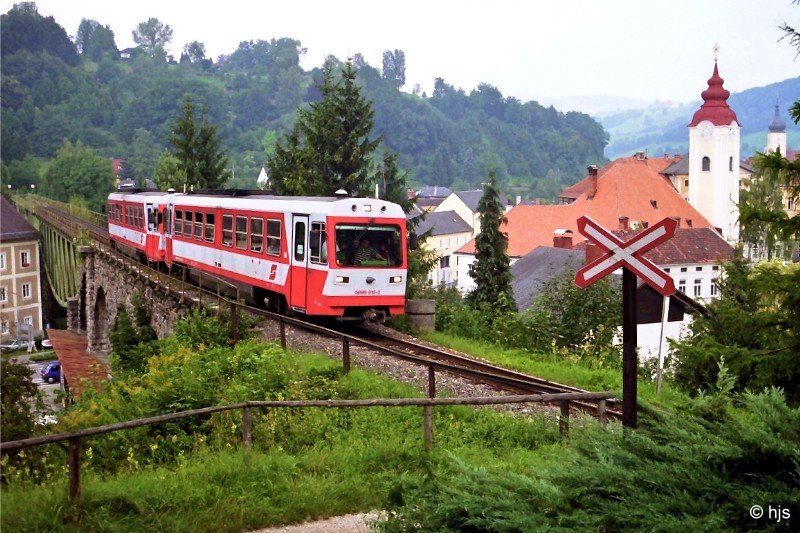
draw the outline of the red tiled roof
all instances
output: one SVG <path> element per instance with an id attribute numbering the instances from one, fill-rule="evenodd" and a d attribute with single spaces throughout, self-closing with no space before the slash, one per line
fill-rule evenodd
<path id="1" fill-rule="evenodd" d="M 66 330 L 47 329 L 48 338 L 52 340 L 54 350 L 61 365 L 63 376 L 67 381 L 73 397 L 77 398 L 81 396 L 85 386 L 97 389 L 102 388 L 102 383 L 108 378 L 108 369 L 107 365 L 95 357 L 87 353 L 87 342 L 84 337 Z"/>
<path id="2" fill-rule="evenodd" d="M 681 156 L 676 155 L 672 157 L 650 158 L 622 158 L 625 159 L 633 159 L 648 166 L 653 169 L 656 173 L 660 173 L 669 166 L 674 163 L 681 160 Z M 576 199 L 582 194 L 587 192 L 591 189 L 592 176 L 587 175 L 584 179 L 573 185 L 564 189 L 560 196 L 564 198 Z M 610 167 L 607 165 L 598 171 L 598 180 L 603 173 Z"/>
<path id="3" fill-rule="evenodd" d="M 571 230 L 575 236 L 576 245 L 580 238 L 577 228 L 577 219 L 585 214 L 606 228 L 613 230 L 619 228 L 619 218 L 625 216 L 632 222 L 654 224 L 666 217 L 681 217 L 681 227 L 690 219 L 693 228 L 712 228 L 711 224 L 676 191 L 667 178 L 658 173 L 673 162 L 673 158 L 642 159 L 634 157 L 618 158 L 598 171 L 597 191 L 592 199 L 588 199 L 588 191 L 584 189 L 573 203 L 562 205 L 517 205 L 506 214 L 507 224 L 501 229 L 509 235 L 508 255 L 514 257 L 521 257 L 539 246 L 553 246 L 553 232 L 557 229 Z M 461 247 L 457 252 L 471 254 L 475 251 L 474 240 Z"/>
<path id="4" fill-rule="evenodd" d="M 718 232 L 710 228 L 678 228 L 672 238 L 644 254 L 649 259 L 659 266 L 665 266 L 679 264 L 713 264 L 731 260 L 734 255 L 734 248 L 722 238 Z"/>
<path id="5" fill-rule="evenodd" d="M 3 242 L 22 241 L 30 241 L 39 240 L 40 236 L 36 230 L 16 209 L 5 197 L 0 197 L 0 238 Z"/>

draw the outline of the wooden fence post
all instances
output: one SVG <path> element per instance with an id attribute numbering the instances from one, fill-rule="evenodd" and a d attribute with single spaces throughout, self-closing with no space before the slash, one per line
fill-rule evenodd
<path id="1" fill-rule="evenodd" d="M 435 398 L 436 396 L 435 368 L 435 366 L 432 362 L 428 366 L 428 390 L 427 390 L 429 398 Z"/>
<path id="2" fill-rule="evenodd" d="M 280 340 L 282 348 L 286 351 L 287 346 L 286 333 L 285 322 L 283 319 L 279 319 Z"/>
<path id="3" fill-rule="evenodd" d="M 80 499 L 81 495 L 80 486 L 80 470 L 81 454 L 80 437 L 68 438 L 68 459 L 69 481 L 69 495 L 71 503 L 75 506 L 76 512 L 80 512 Z"/>
<path id="4" fill-rule="evenodd" d="M 607 423 L 606 400 L 598 400 L 598 418 L 602 427 L 606 427 Z"/>
<path id="5" fill-rule="evenodd" d="M 252 441 L 251 416 L 251 412 L 249 407 L 243 407 L 242 420 L 243 445 L 245 456 L 245 465 L 249 467 L 250 461 L 250 456 L 249 452 L 251 447 Z"/>
<path id="6" fill-rule="evenodd" d="M 424 436 L 425 448 L 427 451 L 431 451 L 433 446 L 432 435 L 433 428 L 432 423 L 432 406 L 428 405 L 423 406 L 423 432 Z"/>
<path id="7" fill-rule="evenodd" d="M 343 369 L 345 374 L 349 373 L 351 367 L 350 358 L 350 348 L 349 339 L 346 337 L 342 337 L 342 347 Z"/>
<path id="8" fill-rule="evenodd" d="M 560 405 L 559 430 L 562 436 L 566 436 L 569 431 L 569 400 L 561 400 Z"/>

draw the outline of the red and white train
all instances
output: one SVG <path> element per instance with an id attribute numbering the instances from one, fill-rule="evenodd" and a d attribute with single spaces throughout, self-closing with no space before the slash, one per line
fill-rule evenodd
<path id="1" fill-rule="evenodd" d="M 115 246 L 138 256 L 140 260 L 195 269 L 252 286 L 255 301 L 279 312 L 293 311 L 311 316 L 328 316 L 348 320 L 379 319 L 404 313 L 407 261 L 405 214 L 400 206 L 381 199 L 338 197 L 282 197 L 250 192 L 190 193 L 140 192 L 132 191 L 109 194 L 107 208 L 109 235 Z"/>

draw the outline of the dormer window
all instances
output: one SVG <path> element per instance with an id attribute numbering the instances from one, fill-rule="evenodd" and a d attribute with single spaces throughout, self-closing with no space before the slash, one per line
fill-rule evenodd
<path id="1" fill-rule="evenodd" d="M 701 167 L 702 171 L 706 171 L 706 172 L 710 171 L 710 159 L 708 156 L 704 156 L 702 159 Z"/>

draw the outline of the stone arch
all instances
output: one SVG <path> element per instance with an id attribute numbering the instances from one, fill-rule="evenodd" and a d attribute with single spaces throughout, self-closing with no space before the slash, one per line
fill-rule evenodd
<path id="1" fill-rule="evenodd" d="M 109 335 L 108 316 L 106 300 L 106 295 L 103 287 L 99 287 L 96 294 L 92 316 L 94 324 L 90 336 L 90 351 L 96 351 L 107 352 L 109 348 Z"/>

